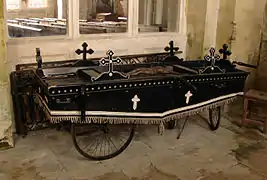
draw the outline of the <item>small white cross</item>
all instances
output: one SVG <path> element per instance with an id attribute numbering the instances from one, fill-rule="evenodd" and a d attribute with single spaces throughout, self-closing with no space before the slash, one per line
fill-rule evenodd
<path id="1" fill-rule="evenodd" d="M 140 100 L 136 94 L 133 99 L 132 97 L 133 106 L 133 110 L 136 110 L 137 108 L 137 104 Z"/>
<path id="2" fill-rule="evenodd" d="M 188 104 L 191 96 L 192 96 L 194 95 L 190 92 L 192 91 L 188 91 L 185 95 L 186 99 L 186 104 Z"/>

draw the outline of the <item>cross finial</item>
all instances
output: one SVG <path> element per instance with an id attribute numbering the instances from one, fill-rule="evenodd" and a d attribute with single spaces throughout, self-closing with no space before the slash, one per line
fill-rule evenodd
<path id="1" fill-rule="evenodd" d="M 211 48 L 210 51 L 210 55 L 207 55 L 203 58 L 207 61 L 211 62 L 211 65 L 206 67 L 205 69 L 200 69 L 199 72 L 200 73 L 202 74 L 211 69 L 213 72 L 216 69 L 221 72 L 224 73 L 225 73 L 225 69 L 221 69 L 220 67 L 215 65 L 216 61 L 220 60 L 220 56 L 217 54 L 214 53 L 216 52 L 215 48 Z"/>
<path id="2" fill-rule="evenodd" d="M 85 41 L 82 45 L 83 49 L 81 50 L 82 49 L 78 49 L 74 52 L 76 52 L 76 54 L 81 55 L 79 54 L 83 54 L 83 60 L 86 60 L 87 59 L 86 55 L 87 57 L 87 53 L 91 55 L 92 54 L 94 53 L 94 50 L 90 48 L 90 49 L 87 50 L 88 45 Z"/>
<path id="3" fill-rule="evenodd" d="M 216 52 L 215 48 L 211 48 L 210 51 L 210 55 L 207 55 L 203 58 L 207 61 L 210 61 L 211 63 L 212 69 L 215 65 L 215 62 L 218 60 L 220 60 L 220 56 L 217 54 L 214 53 Z"/>
<path id="4" fill-rule="evenodd" d="M 96 77 L 91 77 L 92 82 L 93 81 L 100 80 L 114 79 L 129 78 L 129 76 L 122 73 L 123 72 L 114 71 L 113 68 L 113 63 L 121 63 L 122 61 L 119 57 L 115 58 L 113 58 L 114 52 L 112 50 L 108 50 L 106 54 L 107 54 L 108 58 L 103 58 L 99 60 L 99 64 L 100 66 L 104 66 L 108 65 L 108 72 L 104 72 L 99 75 Z"/>
<path id="5" fill-rule="evenodd" d="M 100 65 L 104 66 L 108 64 L 109 65 L 109 69 L 108 73 L 110 77 L 112 77 L 114 72 L 113 71 L 113 63 L 120 63 L 123 61 L 118 57 L 114 59 L 113 57 L 114 53 L 112 50 L 110 50 L 108 51 L 107 52 L 108 59 L 102 58 L 100 61 Z"/>
<path id="6" fill-rule="evenodd" d="M 170 56 L 174 56 L 176 54 L 174 52 L 182 53 L 182 51 L 179 51 L 178 52 L 179 48 L 180 47 L 174 47 L 174 43 L 175 42 L 171 41 L 169 42 L 169 46 L 165 47 L 164 50 L 166 51 L 170 51 Z"/>
<path id="7" fill-rule="evenodd" d="M 228 56 L 229 56 L 233 53 L 229 50 L 228 49 L 228 45 L 226 44 L 224 44 L 222 48 L 222 49 L 219 50 L 219 53 L 222 54 L 223 54 L 223 60 L 226 60 Z"/>

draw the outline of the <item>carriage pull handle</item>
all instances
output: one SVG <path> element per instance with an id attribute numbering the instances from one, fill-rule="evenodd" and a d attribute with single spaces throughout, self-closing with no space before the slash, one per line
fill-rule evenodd
<path id="1" fill-rule="evenodd" d="M 247 67 L 256 69 L 257 67 L 257 66 L 249 64 L 243 63 L 244 62 L 233 61 L 232 63 L 233 65 L 238 64 L 236 65 Z"/>

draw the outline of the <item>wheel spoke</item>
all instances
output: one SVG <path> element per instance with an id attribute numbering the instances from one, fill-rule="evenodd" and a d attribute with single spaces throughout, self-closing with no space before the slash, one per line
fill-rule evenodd
<path id="1" fill-rule="evenodd" d="M 133 125 L 125 131 L 125 125 L 123 125 L 95 124 L 94 125 L 88 124 L 79 125 L 73 124 L 72 127 L 72 136 L 75 147 L 79 153 L 88 158 L 94 160 L 102 160 L 111 158 L 116 156 L 122 152 L 128 146 L 132 139 L 134 134 L 134 125 Z M 94 126 L 93 131 L 87 131 L 93 126 Z M 89 128 L 85 127 L 89 125 Z M 86 132 L 82 131 L 86 129 Z M 96 133 L 100 131 L 100 134 Z"/>
<path id="2" fill-rule="evenodd" d="M 116 150 L 117 148 L 113 142 L 110 137 L 105 136 L 105 138 L 109 141 L 107 142 L 111 142 L 111 143 L 115 148 Z"/>

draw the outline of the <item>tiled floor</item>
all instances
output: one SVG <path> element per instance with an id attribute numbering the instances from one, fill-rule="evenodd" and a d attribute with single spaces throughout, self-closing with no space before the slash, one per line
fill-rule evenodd
<path id="1" fill-rule="evenodd" d="M 166 130 L 163 136 L 158 135 L 156 126 L 142 126 L 138 128 L 133 141 L 127 149 L 120 155 L 112 159 L 100 162 L 96 161 L 90 161 L 84 158 L 75 150 L 69 133 L 52 129 L 48 129 L 30 133 L 25 139 L 19 138 L 16 143 L 16 147 L 12 149 L 0 152 L 0 180 L 12 179 L 17 180 L 37 180 L 41 179 L 50 180 L 56 179 L 65 180 L 83 180 L 87 179 L 110 180 L 179 180 L 221 180 L 225 179 L 238 180 L 252 180 L 267 179 L 267 170 L 266 166 L 267 162 L 267 144 L 264 136 L 255 130 L 242 129 L 232 123 L 234 119 L 241 117 L 230 112 L 222 117 L 221 127 L 215 132 L 210 131 L 204 120 L 198 116 L 191 117 L 180 139 L 176 140 L 177 130 Z"/>

